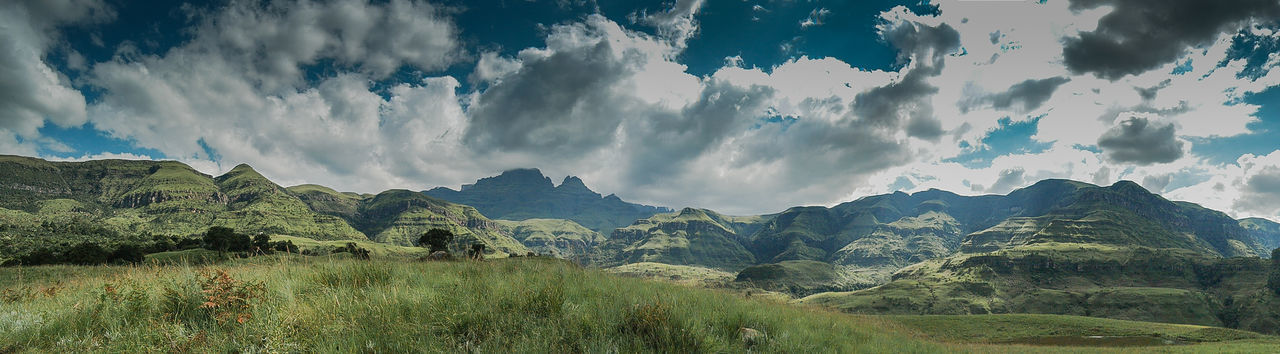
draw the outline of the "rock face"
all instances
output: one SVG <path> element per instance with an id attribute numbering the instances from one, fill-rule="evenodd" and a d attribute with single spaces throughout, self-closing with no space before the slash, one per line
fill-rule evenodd
<path id="1" fill-rule="evenodd" d="M 613 195 L 603 196 L 591 190 L 578 177 L 568 176 L 557 186 L 537 169 L 518 169 L 507 171 L 498 176 L 483 178 L 473 184 L 463 185 L 460 190 L 439 187 L 423 192 L 429 196 L 474 207 L 486 216 L 497 219 L 516 220 L 535 219 L 567 219 L 603 234 L 611 233 L 614 228 L 630 225 L 635 220 L 671 210 L 664 208 L 628 203 Z"/>

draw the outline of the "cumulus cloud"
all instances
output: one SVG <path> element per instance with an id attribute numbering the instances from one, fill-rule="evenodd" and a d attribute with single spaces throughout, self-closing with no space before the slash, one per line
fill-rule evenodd
<path id="1" fill-rule="evenodd" d="M 696 16 L 698 12 L 704 4 L 706 0 L 678 0 L 671 9 L 657 13 L 644 15 L 643 20 L 644 22 L 657 28 L 660 35 L 669 39 L 677 48 L 684 48 L 688 40 L 696 35 L 698 27 Z"/>
<path id="2" fill-rule="evenodd" d="M 1063 52 L 1064 64 L 1075 73 L 1092 73 L 1104 78 L 1115 80 L 1128 75 L 1141 73 L 1176 60 L 1190 47 L 1206 44 L 1224 32 L 1235 32 L 1250 20 L 1272 20 L 1280 17 L 1280 3 L 1273 0 L 1249 0 L 1226 2 L 1191 0 L 1168 1 L 1164 0 L 1071 0 L 1071 9 L 1078 10 L 1109 6 L 1114 9 L 1099 21 L 1097 30 L 1080 33 L 1079 37 L 1067 39 Z"/>
<path id="3" fill-rule="evenodd" d="M 63 127 L 79 126 L 86 122 L 86 101 L 82 94 L 70 85 L 69 80 L 45 61 L 46 54 L 60 39 L 59 28 L 99 23 L 111 20 L 115 13 L 101 0 L 65 0 L 35 1 L 29 0 L 0 3 L 0 135 L 9 135 L 9 139 L 16 141 L 15 135 L 31 139 L 39 138 L 38 130 L 47 121 Z"/>
<path id="4" fill-rule="evenodd" d="M 416 0 L 393 0 L 383 4 L 372 4 L 359 0 L 343 0 L 324 2 L 274 0 L 269 2 L 250 1 L 236 2 L 201 15 L 203 20 L 194 30 L 197 37 L 184 47 L 183 51 L 213 55 L 243 70 L 248 70 L 247 76 L 268 91 L 287 88 L 299 83 L 304 65 L 316 64 L 320 59 L 329 59 L 352 70 L 369 74 L 377 78 L 385 77 L 404 65 L 411 65 L 421 70 L 432 71 L 443 69 L 460 60 L 464 54 L 457 40 L 457 29 L 436 5 Z"/>
<path id="5" fill-rule="evenodd" d="M 634 104 L 618 84 L 629 76 L 634 68 L 624 63 L 614 60 L 610 42 L 601 40 L 581 47 L 557 52 L 545 58 L 525 63 L 522 69 L 481 94 L 469 110 L 472 121 L 467 133 L 468 144 L 479 151 L 500 150 L 512 150 L 575 157 L 613 141 L 615 132 L 622 119 L 629 115 Z"/>
<path id="6" fill-rule="evenodd" d="M 1243 189 L 1244 195 L 1236 201 L 1235 206 L 1241 209 L 1273 217 L 1280 214 L 1280 167 L 1274 166 L 1267 166 L 1245 178 Z"/>
<path id="7" fill-rule="evenodd" d="M 890 44 L 899 49 L 899 60 L 909 63 L 900 80 L 891 84 L 866 91 L 857 96 L 854 110 L 860 118 L 878 126 L 892 126 L 905 125 L 908 135 L 929 139 L 938 138 L 943 132 L 941 126 L 934 116 L 930 101 L 925 100 L 938 89 L 928 83 L 928 79 L 939 74 L 945 65 L 944 58 L 960 47 L 959 34 L 949 25 L 945 23 L 934 26 L 911 20 L 915 16 L 901 6 L 884 14 L 885 23 L 878 26 L 881 36 Z"/>
<path id="8" fill-rule="evenodd" d="M 94 65 L 86 80 L 104 93 L 89 110 L 96 126 L 117 138 L 133 140 L 140 146 L 159 150 L 169 157 L 203 167 L 205 172 L 215 174 L 238 163 L 248 163 L 283 183 L 319 183 L 372 192 L 394 185 L 407 186 L 423 179 L 461 181 L 455 173 L 474 171 L 463 162 L 454 163 L 458 172 L 427 168 L 456 152 L 465 123 L 454 77 L 433 77 L 391 85 L 382 96 L 372 88 L 373 81 L 403 67 L 426 71 L 445 69 L 465 54 L 457 43 L 455 26 L 434 6 L 423 2 L 399 0 L 376 4 L 361 1 L 307 2 L 303 1 L 237 2 L 200 14 L 191 40 L 160 55 L 122 56 Z M 329 60 L 340 68 L 339 73 L 307 83 L 302 76 L 305 66 Z M 227 167 L 214 163 L 216 157 L 228 162 Z"/>
<path id="9" fill-rule="evenodd" d="M 1070 178 L 1105 185 L 1120 179 L 1135 180 L 1174 199 L 1187 199 L 1242 215 L 1274 213 L 1267 166 L 1280 166 L 1280 158 L 1251 156 L 1219 167 L 1186 156 L 1189 137 L 1210 139 L 1247 133 L 1260 108 L 1243 98 L 1280 84 L 1278 65 L 1227 59 L 1232 37 L 1217 35 L 1258 16 L 1241 17 L 1229 8 L 1205 21 L 1222 24 L 1201 39 L 1188 33 L 1150 34 L 1148 29 L 1172 25 L 1134 10 L 1151 2 L 1001 2 L 999 12 L 975 2 L 939 2 L 939 14 L 918 15 L 901 6 L 881 13 L 877 34 L 898 53 L 898 66 L 888 70 L 864 70 L 838 57 L 796 57 L 771 66 L 744 67 L 740 57 L 705 75 L 690 75 L 682 62 L 686 43 L 697 34 L 705 0 L 675 0 L 662 12 L 634 14 L 625 26 L 596 13 L 545 28 L 541 44 L 515 52 L 491 52 L 492 46 L 459 41 L 451 10 L 422 1 L 276 1 L 236 2 L 194 13 L 189 40 L 156 56 L 128 53 L 100 63 L 83 63 L 83 82 L 101 93 L 100 100 L 57 124 L 92 122 L 98 128 L 214 174 L 244 161 L 282 184 L 318 183 L 361 192 L 461 184 L 514 167 L 537 167 L 552 175 L 578 174 L 601 192 L 616 192 L 627 200 L 674 206 L 700 206 L 737 214 L 772 212 L 794 205 L 831 204 L 901 188 L 1004 193 L 1045 178 Z M 1086 37 L 1120 43 L 1145 36 L 1170 40 L 1173 54 L 1098 65 L 1065 57 L 1071 50 L 1094 55 Z M 33 35 L 5 29 L 1 46 L 47 53 L 56 37 L 44 23 L 92 23 L 74 11 L 58 10 L 76 21 L 13 17 Z M 24 65 L 18 81 L 51 83 L 79 96 L 59 72 L 39 72 L 44 55 L 17 57 L 8 50 L 0 59 Z M 30 154 L 60 148 L 56 142 L 1 133 L 0 151 Z M 38 129 L 45 118 L 0 121 L 0 133 Z M 57 110 L 5 96 L 0 104 L 22 104 L 43 117 Z M 467 77 L 441 76 L 461 60 L 475 66 Z M 1188 62 L 1180 75 L 1138 68 Z M 30 1 L 6 9 L 93 1 Z M 997 155 L 962 164 L 964 154 L 993 150 Z M 999 147 L 999 139 L 1024 140 L 1037 148 Z M 1033 125 L 1033 130 L 1006 130 L 1007 122 Z M 305 75 L 317 65 L 327 70 L 324 76 Z M 459 92 L 461 79 L 469 82 L 470 92 Z M 414 80 L 391 74 L 409 70 Z M 627 26 L 655 28 L 647 33 Z"/>
<path id="10" fill-rule="evenodd" d="M 1098 141 L 1098 146 L 1102 148 L 1109 158 L 1118 162 L 1126 162 L 1144 165 L 1156 163 L 1167 163 L 1172 162 L 1182 157 L 1184 153 L 1183 148 L 1184 143 L 1176 137 L 1176 129 L 1172 124 L 1155 122 L 1144 117 L 1133 116 L 1123 120 L 1117 125 L 1103 134 Z"/>

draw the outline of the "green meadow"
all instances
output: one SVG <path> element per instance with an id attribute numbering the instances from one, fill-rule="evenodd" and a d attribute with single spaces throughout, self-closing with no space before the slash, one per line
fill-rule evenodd
<path id="1" fill-rule="evenodd" d="M 378 257 L 365 261 L 335 256 L 276 255 L 241 259 L 215 259 L 204 265 L 176 262 L 131 266 L 64 266 L 8 267 L 0 271 L 0 353 L 51 352 L 384 352 L 889 352 L 1095 351 L 1099 350 L 1205 352 L 1274 352 L 1280 349 L 1280 338 L 1223 328 L 1042 315 L 934 316 L 876 316 L 844 314 L 816 307 L 791 305 L 721 290 L 697 288 L 615 274 L 546 258 L 516 258 L 481 261 L 424 262 L 410 257 Z M 1088 342 L 1090 337 L 1126 338 L 1130 340 Z"/>

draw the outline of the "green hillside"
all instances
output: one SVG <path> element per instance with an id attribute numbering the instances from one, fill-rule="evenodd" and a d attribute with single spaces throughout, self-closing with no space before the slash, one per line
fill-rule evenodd
<path id="1" fill-rule="evenodd" d="M 963 253 L 910 266 L 896 273 L 891 282 L 866 290 L 817 294 L 801 299 L 802 303 L 828 306 L 855 313 L 888 314 L 957 314 L 1024 313 L 1062 314 L 1134 320 L 1230 327 L 1275 334 L 1280 325 L 1280 297 L 1264 288 L 1268 274 L 1268 261 L 1252 258 L 1218 258 L 1189 250 L 1091 244 L 1039 243 L 984 253 Z"/>
<path id="2" fill-rule="evenodd" d="M 686 208 L 678 212 L 661 214 L 637 221 L 628 227 L 616 229 L 606 242 L 598 247 L 597 264 L 607 267 L 630 263 L 653 262 L 680 265 L 695 265 L 724 270 L 736 271 L 755 263 L 753 255 L 743 246 L 744 239 L 735 231 L 754 228 L 753 223 L 760 218 L 726 216 L 704 209 Z"/>
<path id="3" fill-rule="evenodd" d="M 215 177 L 202 174 L 180 162 L 105 160 L 81 162 L 52 162 L 24 157 L 0 155 L 0 241 L 0 264 L 32 254 L 42 249 L 59 250 L 87 241 L 110 247 L 119 243 L 179 242 L 183 239 L 200 235 L 211 226 L 227 226 L 247 235 L 260 233 L 304 237 L 317 240 L 371 240 L 409 247 L 423 232 L 434 227 L 449 229 L 459 235 L 453 247 L 459 251 L 474 241 L 489 244 L 489 251 L 526 254 L 527 248 L 510 238 L 510 232 L 470 208 L 406 191 L 390 191 L 377 196 L 340 193 L 322 186 L 305 185 L 284 189 L 246 165 L 240 165 L 223 175 Z"/>
<path id="4" fill-rule="evenodd" d="M 1126 180 L 1107 187 L 1066 180 L 1045 180 L 1007 195 L 963 196 L 934 189 L 913 194 L 897 193 L 866 197 L 832 207 L 795 207 L 776 215 L 751 237 L 747 246 L 761 263 L 803 260 L 826 262 L 841 267 L 860 288 L 883 284 L 897 270 L 909 265 L 962 252 L 987 252 L 1019 246 L 1046 243 L 1070 243 L 1186 249 L 1212 257 L 1263 256 L 1269 252 L 1259 239 L 1225 214 L 1189 203 L 1168 201 Z"/>
<path id="5" fill-rule="evenodd" d="M 354 193 L 341 193 L 327 187 L 309 184 L 285 188 L 288 192 L 296 197 L 317 213 L 341 217 L 349 222 L 353 222 L 361 217 L 358 213 L 360 204 L 368 198 Z"/>
<path id="6" fill-rule="evenodd" d="M 536 253 L 566 259 L 584 259 L 589 256 L 595 247 L 605 241 L 605 237 L 570 220 L 558 219 L 528 219 L 520 221 L 500 220 L 493 220 L 512 232 L 512 237 Z"/>
<path id="7" fill-rule="evenodd" d="M 626 226 L 637 220 L 671 210 L 664 208 L 628 203 L 614 195 L 604 196 L 591 190 L 578 177 L 568 176 L 558 186 L 536 169 L 517 169 L 504 172 L 498 176 L 483 178 L 472 184 L 462 186 L 461 190 L 439 187 L 423 192 L 432 197 L 472 206 L 488 217 L 496 219 L 521 220 L 537 218 L 548 219 L 567 219 L 603 234 L 611 233 L 613 229 Z"/>
<path id="8" fill-rule="evenodd" d="M 1266 219 L 1258 218 L 1248 218 L 1240 220 L 1240 225 L 1253 236 L 1258 239 L 1264 249 L 1271 249 L 1280 248 L 1280 224 Z"/>
<path id="9" fill-rule="evenodd" d="M 214 224 L 233 228 L 242 232 L 292 235 L 322 240 L 363 240 L 368 238 L 352 227 L 344 219 L 335 216 L 318 214 L 305 203 L 261 175 L 247 165 L 242 164 L 214 180 L 227 196 L 229 211 L 219 214 Z"/>
<path id="10" fill-rule="evenodd" d="M 436 228 L 449 230 L 456 235 L 451 246 L 454 250 L 464 250 L 469 244 L 478 242 L 486 244 L 488 250 L 509 254 L 525 254 L 530 250 L 510 236 L 509 231 L 499 224 L 487 218 L 470 206 L 460 205 L 429 197 L 421 193 L 404 190 L 390 190 L 378 194 L 362 204 L 358 212 L 362 216 L 356 226 L 374 241 L 404 246 L 414 245 L 419 237 L 427 231 Z"/>

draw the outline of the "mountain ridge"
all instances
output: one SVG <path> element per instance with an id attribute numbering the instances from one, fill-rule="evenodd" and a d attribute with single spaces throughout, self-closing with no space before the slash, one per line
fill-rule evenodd
<path id="1" fill-rule="evenodd" d="M 603 196 L 587 187 L 581 179 L 575 176 L 566 176 L 558 186 L 538 169 L 533 167 L 507 170 L 496 176 L 482 178 L 471 184 L 464 184 L 457 190 L 444 187 L 436 187 L 422 192 L 426 195 L 456 203 L 473 206 L 483 214 L 492 218 L 518 221 L 528 219 L 566 219 L 603 234 L 608 234 L 614 229 L 629 225 L 633 222 L 671 209 L 625 202 L 614 194 Z"/>

